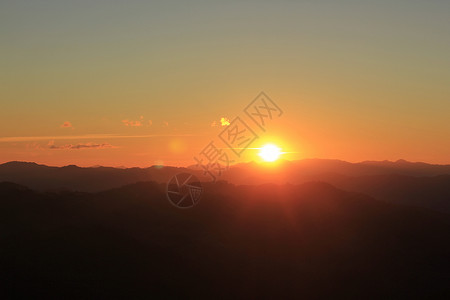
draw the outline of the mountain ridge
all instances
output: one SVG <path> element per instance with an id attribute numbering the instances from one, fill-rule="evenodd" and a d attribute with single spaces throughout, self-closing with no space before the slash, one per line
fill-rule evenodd
<path id="1" fill-rule="evenodd" d="M 323 181 L 343 190 L 363 193 L 383 201 L 397 204 L 418 206 L 439 211 L 450 213 L 450 165 L 435 165 L 423 163 L 414 163 L 401 160 L 394 162 L 389 161 L 352 163 L 339 160 L 307 159 L 296 161 L 282 161 L 272 164 L 251 162 L 234 165 L 217 178 L 238 185 L 258 185 L 266 183 L 285 184 L 283 183 L 299 184 L 312 181 Z M 70 190 L 84 192 L 98 192 L 142 181 L 153 181 L 165 184 L 177 173 L 187 172 L 196 175 L 203 183 L 212 180 L 200 169 L 165 166 L 166 167 L 154 166 L 143 168 L 85 167 L 70 165 L 62 167 L 56 167 L 41 165 L 31 162 L 9 162 L 0 165 L 0 181 L 12 182 L 26 186 L 32 189 L 41 191 L 52 190 Z"/>
<path id="2" fill-rule="evenodd" d="M 222 298 L 293 298 L 299 294 L 309 299 L 352 298 L 356 299 L 377 298 L 441 298 L 448 290 L 447 279 L 450 223 L 447 216 L 440 213 L 383 203 L 369 196 L 341 190 L 322 182 L 313 182 L 300 185 L 277 185 L 273 184 L 240 186 L 224 182 L 204 183 L 204 193 L 198 205 L 191 210 L 178 210 L 166 200 L 164 184 L 153 182 L 141 182 L 98 193 L 66 193 L 20 192 L 9 191 L 0 198 L 0 218 L 2 222 L 0 273 L 2 283 L 24 298 L 47 291 L 48 299 L 55 293 L 69 294 L 73 298 L 83 298 L 86 294 L 100 298 L 115 298 L 119 295 L 150 295 L 165 298 L 188 298 L 209 299 L 217 296 L 218 289 Z M 225 290 L 222 282 L 227 282 Z"/>

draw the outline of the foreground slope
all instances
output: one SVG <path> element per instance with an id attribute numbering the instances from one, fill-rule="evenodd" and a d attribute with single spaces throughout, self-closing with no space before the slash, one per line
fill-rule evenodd
<path id="1" fill-rule="evenodd" d="M 447 215 L 382 203 L 364 195 L 345 192 L 321 182 L 293 185 L 234 186 L 223 182 L 205 185 L 205 193 L 199 205 L 190 210 L 179 210 L 171 206 L 165 198 L 163 184 L 144 182 L 98 193 L 77 193 L 73 192 L 37 193 L 23 187 L 5 183 L 0 185 L 1 248 L 0 263 L 1 279 L 9 296 L 18 295 L 49 297 L 64 294 L 70 298 L 123 296 L 132 297 L 208 297 L 223 298 L 233 296 L 240 298 L 281 297 L 310 299 L 344 296 L 348 298 L 399 297 L 437 297 L 447 294 L 450 225 Z"/>

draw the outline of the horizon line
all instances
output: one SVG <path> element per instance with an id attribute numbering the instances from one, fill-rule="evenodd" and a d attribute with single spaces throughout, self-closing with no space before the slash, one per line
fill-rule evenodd
<path id="1" fill-rule="evenodd" d="M 157 166 L 158 167 L 188 168 L 195 165 L 195 164 L 186 165 L 182 166 L 170 165 L 162 165 L 154 164 L 146 167 L 140 166 L 110 166 L 104 165 L 82 166 L 74 164 L 60 165 L 51 165 L 43 163 L 39 163 L 32 161 L 26 161 L 12 160 L 10 161 L 1 162 L 0 165 L 11 163 L 26 163 L 39 165 L 43 166 L 60 168 L 70 166 L 75 166 L 81 168 L 97 168 L 101 167 L 108 168 L 124 169 L 139 168 L 143 169 Z M 431 163 L 420 161 L 409 161 L 404 159 L 390 160 L 368 160 L 353 162 L 348 161 L 340 159 L 324 158 L 303 158 L 305 159 L 289 160 L 278 160 L 281 162 L 296 162 L 310 160 L 317 160 L 336 161 L 343 162 L 351 164 L 372 163 L 379 163 L 383 162 L 392 163 L 396 163 L 403 162 L 415 164 L 424 164 L 438 166 L 450 166 L 450 163 Z M 253 160 L 249 161 L 232 164 L 229 166 L 236 166 L 242 164 L 246 164 L 255 163 L 259 165 L 268 165 L 273 163 L 263 162 L 257 162 Z"/>

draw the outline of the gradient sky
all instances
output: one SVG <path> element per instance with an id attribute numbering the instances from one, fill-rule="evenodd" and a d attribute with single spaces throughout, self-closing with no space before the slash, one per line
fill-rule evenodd
<path id="1" fill-rule="evenodd" d="M 273 142 L 288 152 L 286 159 L 328 158 L 352 161 L 398 159 L 450 164 L 450 0 L 309 1 L 125 1 L 1 0 L 0 5 L 0 163 L 12 160 L 31 161 L 52 165 L 68 165 L 149 166 L 154 164 L 187 165 L 194 163 L 193 157 L 222 131 L 222 127 L 210 125 L 223 117 L 234 119 L 263 90 L 285 111 L 252 146 Z M 239 161 L 255 159 L 255 150 L 249 149 Z"/>

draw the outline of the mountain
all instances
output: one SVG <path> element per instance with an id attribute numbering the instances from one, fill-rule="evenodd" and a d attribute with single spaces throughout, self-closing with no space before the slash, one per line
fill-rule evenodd
<path id="1" fill-rule="evenodd" d="M 417 177 L 426 177 L 442 175 L 450 175 L 450 165 L 437 165 L 422 163 L 414 163 L 401 160 L 394 162 L 385 161 L 377 162 L 369 162 L 351 163 L 338 160 L 316 159 L 306 159 L 295 161 L 281 161 L 274 167 L 267 163 L 257 164 L 253 162 L 249 163 L 243 163 L 233 166 L 230 171 L 223 174 L 226 181 L 229 178 L 236 178 L 235 181 L 253 180 L 262 176 L 273 182 L 288 182 L 294 180 L 311 180 L 320 179 L 326 176 L 331 176 L 335 174 L 352 177 L 386 175 L 399 175 Z"/>
<path id="2" fill-rule="evenodd" d="M 447 215 L 424 210 L 393 205 L 378 201 L 366 195 L 343 191 L 325 183 L 315 182 L 298 185 L 282 185 L 238 186 L 224 182 L 204 183 L 204 194 L 199 204 L 191 210 L 179 210 L 170 205 L 165 196 L 165 185 L 153 182 L 142 182 L 97 193 L 65 192 L 37 192 L 7 183 L 0 183 L 0 244 L 0 276 L 3 298 L 87 298 L 117 298 L 121 297 L 144 298 L 300 298 L 313 299 L 336 298 L 356 299 L 377 298 L 444 298 L 449 293 L 448 286 L 450 222 Z"/>
<path id="3" fill-rule="evenodd" d="M 323 181 L 345 190 L 359 192 L 372 196 L 377 199 L 396 204 L 417 206 L 450 213 L 450 165 L 433 165 L 422 163 L 412 163 L 404 161 L 390 162 L 371 162 L 353 163 L 331 160 L 305 160 L 291 162 L 285 161 L 276 167 L 267 167 L 253 163 L 237 165 L 225 174 L 221 179 L 237 184 L 253 184 L 276 183 L 281 184 L 285 183 L 298 184 L 313 181 Z"/>
<path id="4" fill-rule="evenodd" d="M 269 183 L 284 184 L 301 184 L 313 181 L 321 181 L 329 183 L 340 189 L 363 193 L 389 203 L 422 207 L 443 212 L 450 213 L 450 165 L 435 165 L 423 163 L 413 163 L 402 160 L 394 162 L 389 161 L 352 163 L 336 160 L 307 159 L 298 161 L 281 161 L 275 165 L 266 164 L 248 163 L 233 165 L 218 178 L 238 185 L 257 185 Z M 201 170 L 193 168 L 158 167 L 121 169 L 108 167 L 80 168 L 76 166 L 52 167 L 23 162 L 11 162 L 0 165 L 0 181 L 7 181 L 24 185 L 36 190 L 45 191 L 71 190 L 85 192 L 96 192 L 142 181 L 153 181 L 166 184 L 172 176 L 178 173 L 187 172 L 194 174 L 204 182 L 210 180 Z"/>
<path id="5" fill-rule="evenodd" d="M 142 181 L 151 181 L 166 182 L 176 173 L 183 172 L 184 168 L 169 167 L 129 168 L 125 169 L 108 167 L 96 167 L 84 168 L 72 165 L 61 167 L 51 167 L 28 162 L 10 162 L 0 165 L 0 181 L 6 181 L 13 182 L 27 186 L 33 189 L 42 191 L 51 190 L 69 190 L 89 192 L 94 192 L 113 188 Z"/>
<path id="6" fill-rule="evenodd" d="M 370 162 L 352 163 L 336 160 L 314 159 L 306 159 L 297 161 L 282 161 L 272 168 L 270 164 L 244 163 L 231 166 L 229 170 L 224 172 L 218 179 L 225 180 L 239 184 L 257 184 L 270 182 L 279 183 L 290 182 L 294 183 L 327 179 L 337 174 L 350 177 L 388 175 L 400 175 L 418 177 L 427 177 L 443 175 L 450 175 L 450 165 L 435 165 L 423 163 L 413 163 L 402 160 L 395 162 L 384 161 L 380 162 Z M 8 181 L 22 184 L 37 190 L 58 189 L 66 188 L 67 189 L 93 192 L 121 186 L 140 181 L 146 181 L 167 182 L 174 174 L 182 172 L 190 172 L 206 180 L 209 179 L 202 175 L 203 171 L 193 167 L 181 168 L 166 166 L 155 166 L 147 168 L 123 168 L 103 167 L 99 166 L 84 168 L 71 165 L 63 167 L 51 167 L 30 162 L 9 162 L 0 165 L 0 181 Z"/>

